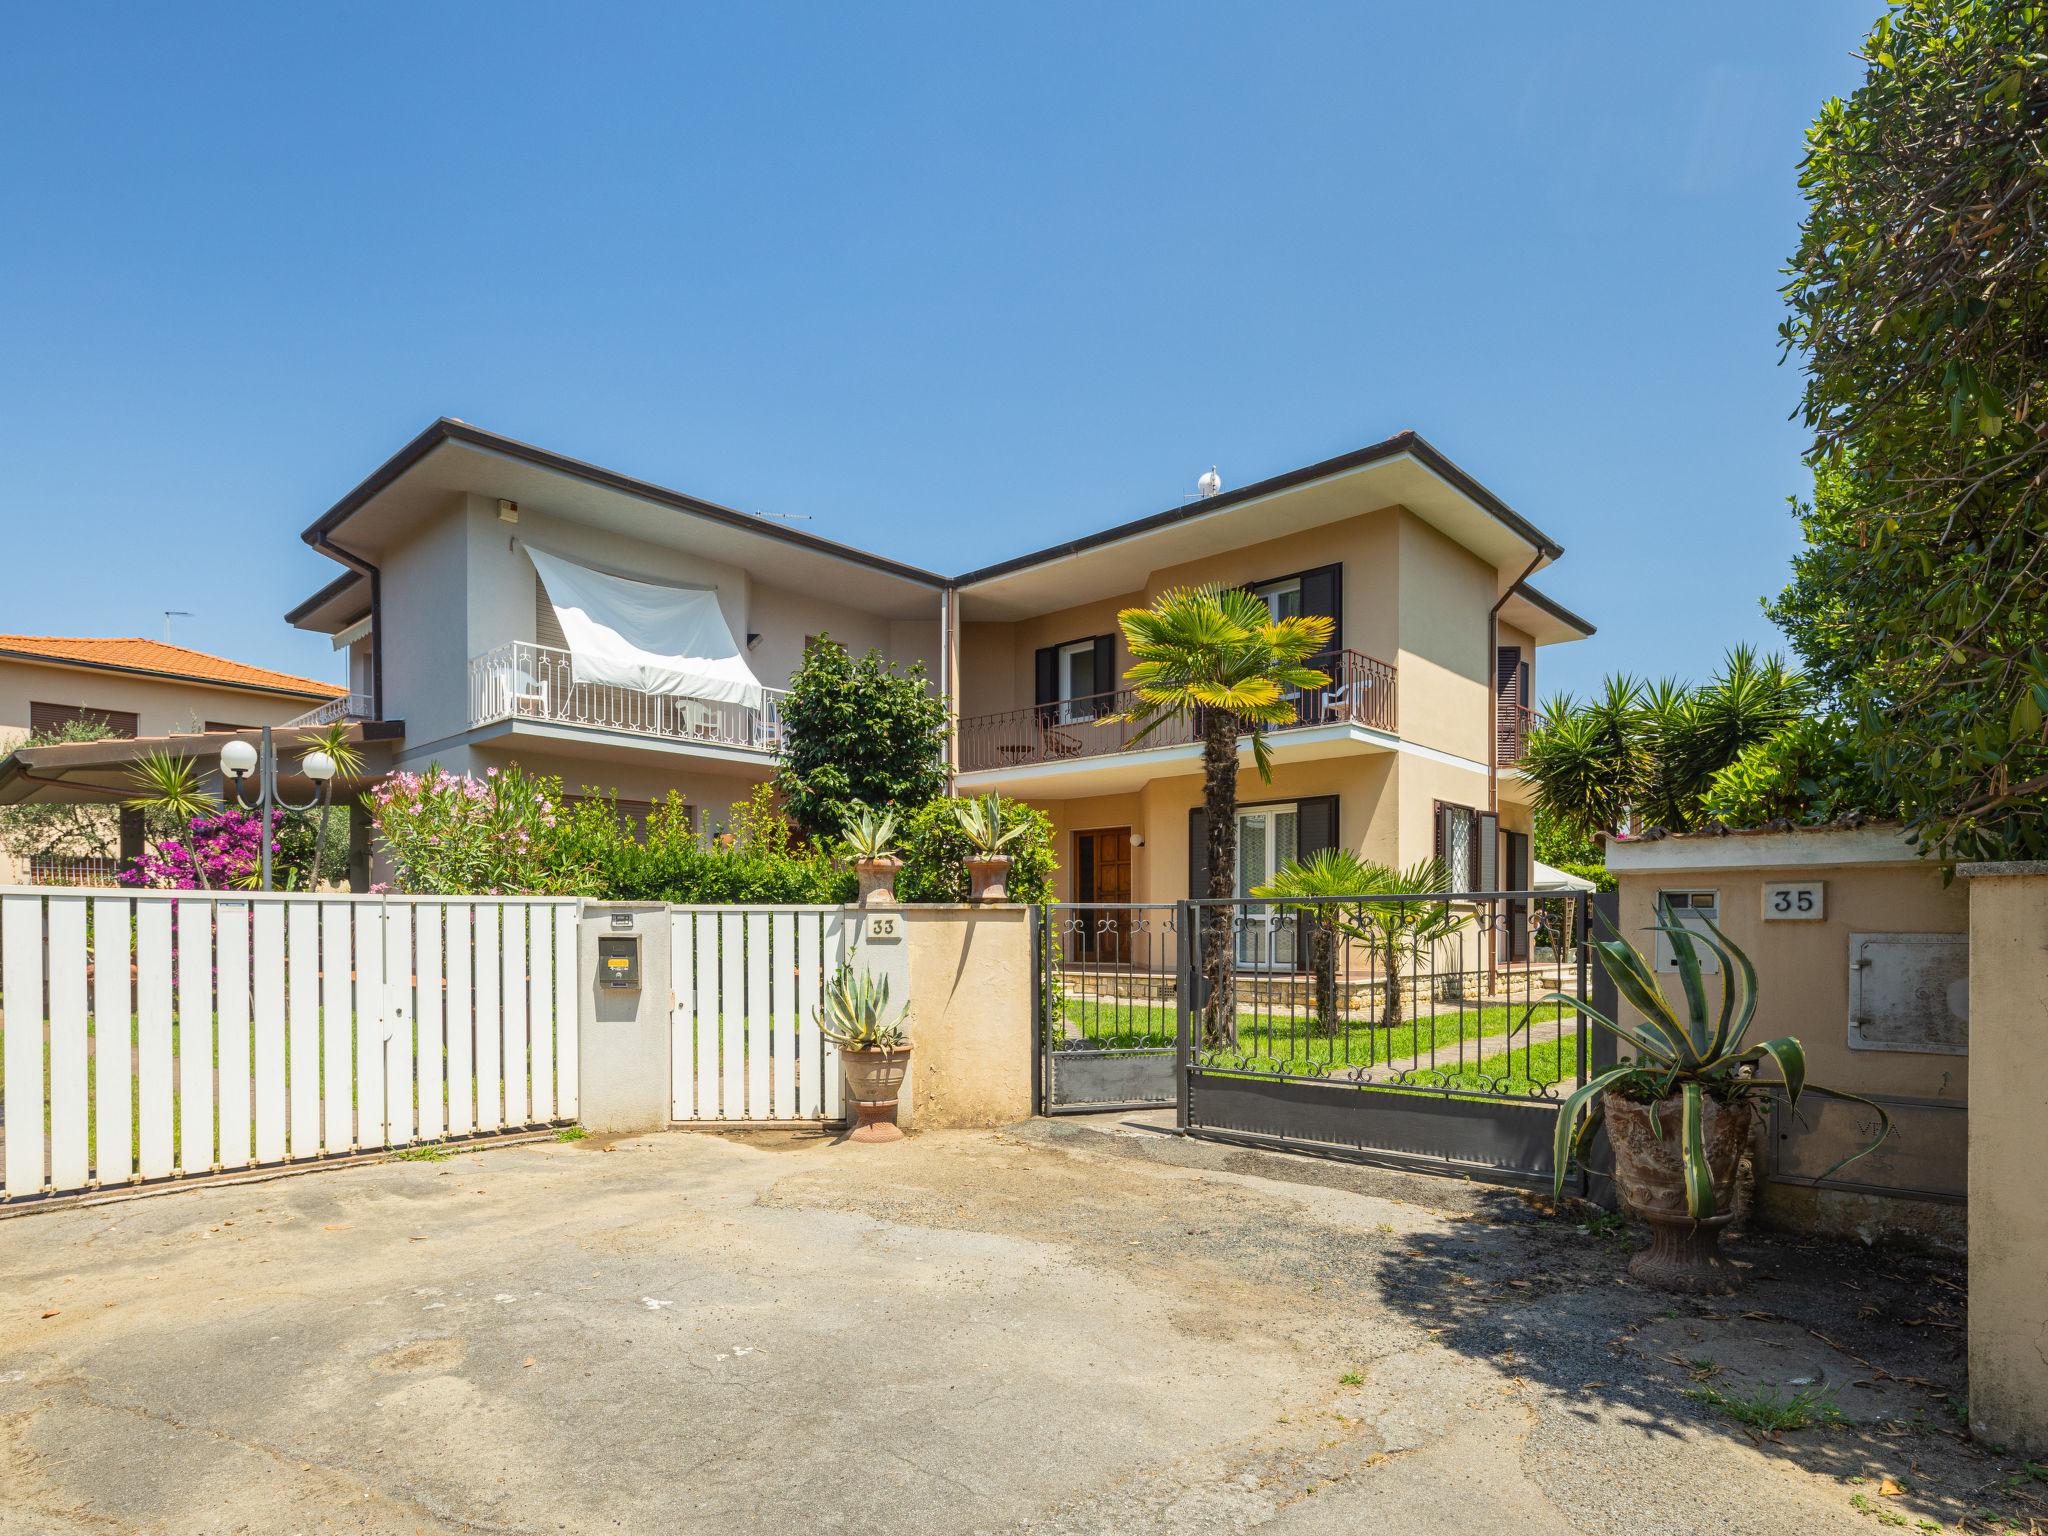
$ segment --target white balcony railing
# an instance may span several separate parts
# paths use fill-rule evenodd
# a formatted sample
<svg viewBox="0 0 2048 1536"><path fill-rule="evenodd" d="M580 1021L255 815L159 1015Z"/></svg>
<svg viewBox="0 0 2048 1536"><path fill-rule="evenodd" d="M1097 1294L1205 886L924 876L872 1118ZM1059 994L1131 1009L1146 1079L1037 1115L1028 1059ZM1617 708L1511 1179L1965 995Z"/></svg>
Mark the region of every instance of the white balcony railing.
<svg viewBox="0 0 2048 1536"><path fill-rule="evenodd" d="M325 702L285 723L285 728L320 726L340 722L372 719L371 702L367 694L349 693Z"/></svg>
<svg viewBox="0 0 2048 1536"><path fill-rule="evenodd" d="M579 683L574 678L570 651L526 642L510 642L472 659L469 664L469 714L472 727L513 719L592 727L682 743L723 745L773 752L780 746L779 704L786 690L765 689L765 707L756 709L733 703L657 694L609 684Z"/></svg>

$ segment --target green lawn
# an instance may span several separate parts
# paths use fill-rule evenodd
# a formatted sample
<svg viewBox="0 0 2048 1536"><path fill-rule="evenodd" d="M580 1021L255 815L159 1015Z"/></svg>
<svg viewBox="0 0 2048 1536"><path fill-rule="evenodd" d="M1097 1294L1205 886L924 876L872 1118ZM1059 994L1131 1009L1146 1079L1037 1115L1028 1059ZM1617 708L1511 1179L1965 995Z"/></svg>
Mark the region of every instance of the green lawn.
<svg viewBox="0 0 2048 1536"><path fill-rule="evenodd" d="M1481 1077L1508 1077L1547 1083L1570 1079L1576 1072L1576 1042L1539 1041L1532 1047L1519 1036L1511 1048L1503 1038L1522 1025L1524 1006L1493 1005L1486 1007L1440 1007L1436 1013L1388 1028L1353 1019L1336 1034L1325 1033L1310 1020L1247 1010L1238 1013L1238 1052L1275 1071L1311 1071L1417 1060L1417 1066L1455 1073L1470 1086L1480 1086ZM1063 1004L1063 1016L1082 1036L1104 1048L1171 1047L1176 1032L1173 1004L1154 1001L1068 999ZM1530 1021L1537 1027L1569 1016L1569 1010L1553 1003L1535 1009ZM1489 1053L1482 1057L1471 1043L1492 1037Z"/></svg>

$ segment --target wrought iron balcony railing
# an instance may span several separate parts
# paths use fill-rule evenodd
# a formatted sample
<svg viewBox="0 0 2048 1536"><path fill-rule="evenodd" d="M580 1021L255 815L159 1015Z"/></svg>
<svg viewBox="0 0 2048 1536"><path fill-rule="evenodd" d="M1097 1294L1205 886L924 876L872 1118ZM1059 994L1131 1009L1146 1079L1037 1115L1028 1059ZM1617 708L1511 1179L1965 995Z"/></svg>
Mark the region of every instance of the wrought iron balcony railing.
<svg viewBox="0 0 2048 1536"><path fill-rule="evenodd" d="M1496 764L1501 767L1510 767L1520 763L1526 751L1528 739L1536 723L1534 711L1526 707L1503 705L1497 713L1496 724Z"/></svg>
<svg viewBox="0 0 2048 1536"><path fill-rule="evenodd" d="M469 664L469 714L472 727L508 720L525 720L591 727L688 744L708 744L777 751L781 742L779 707L786 690L765 689L766 703L760 710L733 703L651 693L618 685L576 682L569 650L514 641L472 659Z"/></svg>
<svg viewBox="0 0 2048 1536"><path fill-rule="evenodd" d="M1120 690L1038 706L964 718L960 726L960 767L963 772L1099 757L1136 749L1188 744L1201 739L1195 722L1186 717L1167 721L1137 741L1138 726L1114 717L1127 712L1136 699L1133 689ZM1337 723L1352 723L1392 732L1396 725L1395 669L1387 663L1353 650L1317 659L1314 665L1331 676L1329 685L1296 695L1294 722L1269 728L1280 732Z"/></svg>

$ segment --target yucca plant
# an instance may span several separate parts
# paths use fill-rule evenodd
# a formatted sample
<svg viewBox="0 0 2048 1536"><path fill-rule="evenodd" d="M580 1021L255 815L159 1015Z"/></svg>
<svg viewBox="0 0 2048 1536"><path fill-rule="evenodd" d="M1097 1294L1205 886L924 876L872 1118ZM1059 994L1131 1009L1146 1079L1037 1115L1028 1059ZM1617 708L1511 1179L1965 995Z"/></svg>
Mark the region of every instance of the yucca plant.
<svg viewBox="0 0 2048 1536"><path fill-rule="evenodd" d="M976 854L984 859L1002 856L1003 850L1027 832L1029 826L1022 822L1005 823L1000 796L992 791L982 796L954 802L954 813L962 831Z"/></svg>
<svg viewBox="0 0 2048 1536"><path fill-rule="evenodd" d="M899 1007L892 1018L889 1007L890 989L887 976L873 972L855 972L850 965L842 964L825 988L814 1017L822 1033L842 1049L850 1051L900 1051L908 1046L908 1037L900 1022L903 1010Z"/></svg>
<svg viewBox="0 0 2048 1536"><path fill-rule="evenodd" d="M1661 1139L1666 1132L1662 1107L1675 1096L1679 1103L1677 1135L1687 1215L1699 1222L1719 1214L1703 1133L1706 1098L1744 1105L1781 1086L1795 1111L1803 1093L1863 1104L1880 1118L1877 1137L1830 1168L1824 1178L1877 1148L1891 1126L1885 1109L1864 1097L1806 1082L1806 1059L1799 1039L1787 1036L1746 1044L1757 1006L1757 975L1746 953L1707 919L1704 933L1675 922L1658 923L1653 930L1668 935L1684 996L1683 1012L1667 997L1649 961L1618 936L1593 941L1593 950L1621 996L1642 1015L1642 1023L1623 1025L1570 995L1553 991L1537 1003L1566 1002L1626 1043L1636 1054L1585 1082L1564 1102L1558 1117L1554 1144L1555 1193L1561 1197L1569 1163L1583 1158L1605 1116L1603 1100L1608 1094L1648 1106L1651 1129ZM1722 979L1718 1010L1710 1005L1698 948L1702 946L1719 960ZM1766 1061L1778 1070L1778 1084L1758 1075Z"/></svg>
<svg viewBox="0 0 2048 1536"><path fill-rule="evenodd" d="M335 784L338 779L356 777L363 767L363 756L350 736L350 726L337 721L300 739L300 745L308 756L317 752L326 754L335 765L335 773L320 785L321 802L313 858L306 877L308 889L317 887L324 858Z"/></svg>
<svg viewBox="0 0 2048 1536"><path fill-rule="evenodd" d="M897 819L892 811L878 812L865 805L859 805L842 821L842 836L854 857L861 861L879 861L893 856Z"/></svg>
<svg viewBox="0 0 2048 1536"><path fill-rule="evenodd" d="M131 809L158 812L176 819L181 826L189 828L190 822L219 808L219 800L207 790L201 770L193 758L158 749L136 759L127 772L134 793L124 803ZM202 889L212 889L203 864L195 857L191 864Z"/></svg>

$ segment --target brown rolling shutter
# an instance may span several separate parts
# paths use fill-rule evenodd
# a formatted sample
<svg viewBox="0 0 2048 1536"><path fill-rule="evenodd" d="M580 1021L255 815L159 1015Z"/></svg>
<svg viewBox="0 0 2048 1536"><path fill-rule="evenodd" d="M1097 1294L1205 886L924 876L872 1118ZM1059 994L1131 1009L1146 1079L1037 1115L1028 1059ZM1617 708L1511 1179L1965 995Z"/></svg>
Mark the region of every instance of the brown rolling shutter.
<svg viewBox="0 0 2048 1536"><path fill-rule="evenodd" d="M1502 762L1519 761L1522 729L1521 711L1526 705L1523 684L1524 668L1520 648L1516 646L1497 647L1496 664L1496 760Z"/></svg>
<svg viewBox="0 0 2048 1536"><path fill-rule="evenodd" d="M32 701L30 705L30 731L36 734L56 733L76 722L91 722L105 725L113 737L132 738L139 736L139 718L136 712L72 705L53 704Z"/></svg>
<svg viewBox="0 0 2048 1536"><path fill-rule="evenodd" d="M569 648L557 614L543 583L536 573L536 599L535 622L536 644L565 651Z"/></svg>

